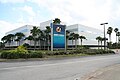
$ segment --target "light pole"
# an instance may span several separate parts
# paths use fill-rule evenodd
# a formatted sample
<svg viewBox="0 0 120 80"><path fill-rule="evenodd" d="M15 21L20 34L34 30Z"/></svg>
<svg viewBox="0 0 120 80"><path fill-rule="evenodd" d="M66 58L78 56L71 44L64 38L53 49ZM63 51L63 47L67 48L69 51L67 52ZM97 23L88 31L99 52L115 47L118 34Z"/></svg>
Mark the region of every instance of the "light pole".
<svg viewBox="0 0 120 80"><path fill-rule="evenodd" d="M106 42L105 31L105 24L109 24L107 23L102 23L99 25L104 25L104 51L106 46Z"/></svg>

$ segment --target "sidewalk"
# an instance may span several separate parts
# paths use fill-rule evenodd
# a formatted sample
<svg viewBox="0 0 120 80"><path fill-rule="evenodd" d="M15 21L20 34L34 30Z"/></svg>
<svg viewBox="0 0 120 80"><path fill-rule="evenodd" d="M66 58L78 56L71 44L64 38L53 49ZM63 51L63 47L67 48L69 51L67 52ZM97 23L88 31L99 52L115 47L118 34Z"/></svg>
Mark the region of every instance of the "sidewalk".
<svg viewBox="0 0 120 80"><path fill-rule="evenodd" d="M118 64L113 66L112 66L101 69L92 73L82 80L120 80L120 64Z"/></svg>

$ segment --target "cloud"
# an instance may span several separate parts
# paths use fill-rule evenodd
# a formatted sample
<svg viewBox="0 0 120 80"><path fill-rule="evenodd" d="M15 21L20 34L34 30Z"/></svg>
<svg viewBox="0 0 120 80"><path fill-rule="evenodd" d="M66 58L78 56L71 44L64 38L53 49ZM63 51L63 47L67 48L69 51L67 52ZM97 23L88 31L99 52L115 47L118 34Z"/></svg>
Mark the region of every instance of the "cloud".
<svg viewBox="0 0 120 80"><path fill-rule="evenodd" d="M20 11L21 12L19 16L18 15L19 18L17 20L18 23L22 23L31 24L37 23L35 21L36 16L37 18L35 11L34 13L33 7L26 5L25 5L21 7L16 7L12 9L17 12L18 11Z"/></svg>
<svg viewBox="0 0 120 80"><path fill-rule="evenodd" d="M25 2L25 0L0 0L1 3L21 3Z"/></svg>
<svg viewBox="0 0 120 80"><path fill-rule="evenodd" d="M120 1L118 0L51 0L53 1L47 0L0 0L0 2L5 3L9 2L10 3L19 3L24 2L37 4L35 5L40 7L37 9L33 6L29 6L25 4L24 6L19 8L19 10L23 11L24 14L27 13L27 20L25 20L26 16L25 15L21 15L21 17L18 21L18 22L25 23L30 23L35 24L35 23L39 24L39 21L48 20L51 18L53 19L57 17L61 19L61 21L66 22L68 26L69 25L76 23L77 23L92 27L99 29L103 29L103 26L100 25L100 23L107 22L110 24L106 25L106 30L109 26L113 27L117 27L120 26L119 21L120 21L119 16L120 18ZM45 17L47 19L44 19L44 16L50 16L49 18ZM44 14L45 9L46 11L47 9L48 13ZM38 11L42 12L40 14L36 12ZM42 11L41 9L42 7ZM34 10L38 10L36 11Z"/></svg>
<svg viewBox="0 0 120 80"><path fill-rule="evenodd" d="M31 16L35 16L35 12L34 12L32 7L25 5L26 6L19 8L22 10L26 12Z"/></svg>
<svg viewBox="0 0 120 80"><path fill-rule="evenodd" d="M99 28L100 30L100 23L105 22L111 22L118 17L120 17L119 13L120 13L119 3L116 2L119 0L51 0L53 1L45 0L44 1L38 0L32 0L31 2L37 3L36 4L40 7L44 7L49 10L51 14L54 14L50 17L53 18L57 17L66 22L69 24L79 23L82 24L96 28ZM114 4L117 3L117 5Z"/></svg>
<svg viewBox="0 0 120 80"><path fill-rule="evenodd" d="M5 21L0 20L0 39L4 36L5 36L5 33L9 31L13 30L26 24L24 23L12 23ZM18 27L18 25L19 25L19 26ZM1 41L2 40L0 40L0 41Z"/></svg>

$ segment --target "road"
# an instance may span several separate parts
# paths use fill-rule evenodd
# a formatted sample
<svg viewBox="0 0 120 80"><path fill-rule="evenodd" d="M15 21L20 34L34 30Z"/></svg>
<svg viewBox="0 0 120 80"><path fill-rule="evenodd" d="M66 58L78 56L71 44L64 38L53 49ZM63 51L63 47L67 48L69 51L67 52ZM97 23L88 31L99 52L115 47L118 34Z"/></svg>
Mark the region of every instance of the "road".
<svg viewBox="0 0 120 80"><path fill-rule="evenodd" d="M0 80L81 80L81 78L88 74L97 70L104 67L120 63L120 54L116 54L112 55L92 56L86 57L82 57L61 59L56 59L40 61L31 61L15 62L0 62Z"/></svg>

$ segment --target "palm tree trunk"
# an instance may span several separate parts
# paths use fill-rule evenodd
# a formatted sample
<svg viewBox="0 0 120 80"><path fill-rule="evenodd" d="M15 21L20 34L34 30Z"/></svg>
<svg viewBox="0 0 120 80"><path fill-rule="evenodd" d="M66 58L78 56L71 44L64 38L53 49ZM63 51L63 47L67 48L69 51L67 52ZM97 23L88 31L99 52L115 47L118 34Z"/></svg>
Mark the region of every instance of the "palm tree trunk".
<svg viewBox="0 0 120 80"><path fill-rule="evenodd" d="M111 35L109 35L110 42L109 40L110 43L111 41Z"/></svg>
<svg viewBox="0 0 120 80"><path fill-rule="evenodd" d="M31 46L31 39L30 41L30 48Z"/></svg>
<svg viewBox="0 0 120 80"><path fill-rule="evenodd" d="M36 39L34 39L34 51L36 48Z"/></svg>
<svg viewBox="0 0 120 80"><path fill-rule="evenodd" d="M81 47L82 45L82 38L81 40Z"/></svg>
<svg viewBox="0 0 120 80"><path fill-rule="evenodd" d="M39 48L41 51L41 40L39 40Z"/></svg>
<svg viewBox="0 0 120 80"><path fill-rule="evenodd" d="M48 48L48 52L49 50L49 36L48 34L48 39L47 43L48 45L47 44Z"/></svg>
<svg viewBox="0 0 120 80"><path fill-rule="evenodd" d="M68 39L66 39L66 51L68 47Z"/></svg>
<svg viewBox="0 0 120 80"><path fill-rule="evenodd" d="M77 39L75 39L75 47L77 50Z"/></svg>
<svg viewBox="0 0 120 80"><path fill-rule="evenodd" d="M19 47L20 45L20 40L19 42Z"/></svg>
<svg viewBox="0 0 120 80"><path fill-rule="evenodd" d="M99 39L98 41L98 50L99 48Z"/></svg>
<svg viewBox="0 0 120 80"><path fill-rule="evenodd" d="M102 48L102 40L101 42L101 50Z"/></svg>
<svg viewBox="0 0 120 80"><path fill-rule="evenodd" d="M8 43L9 45L9 50L10 48L10 42Z"/></svg>
<svg viewBox="0 0 120 80"><path fill-rule="evenodd" d="M116 37L116 44L117 42L117 35Z"/></svg>
<svg viewBox="0 0 120 80"><path fill-rule="evenodd" d="M45 46L46 40L44 38L44 49L45 51Z"/></svg>
<svg viewBox="0 0 120 80"><path fill-rule="evenodd" d="M19 45L17 40L17 47Z"/></svg>
<svg viewBox="0 0 120 80"><path fill-rule="evenodd" d="M74 49L73 44L73 38L72 41L72 49Z"/></svg>

